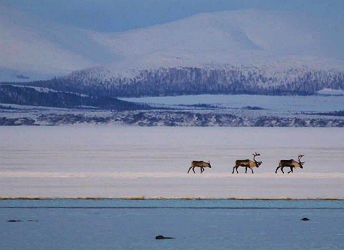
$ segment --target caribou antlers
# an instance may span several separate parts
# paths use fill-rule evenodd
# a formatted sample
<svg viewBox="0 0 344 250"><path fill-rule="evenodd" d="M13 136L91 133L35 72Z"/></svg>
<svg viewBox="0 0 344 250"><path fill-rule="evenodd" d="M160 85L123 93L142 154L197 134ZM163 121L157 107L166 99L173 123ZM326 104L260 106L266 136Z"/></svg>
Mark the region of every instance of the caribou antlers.
<svg viewBox="0 0 344 250"><path fill-rule="evenodd" d="M301 158L305 155L300 154L302 155L298 155L298 160L301 165L302 165L306 162L301 162ZM302 168L302 167L301 166L301 168Z"/></svg>
<svg viewBox="0 0 344 250"><path fill-rule="evenodd" d="M256 161L255 158L256 156L260 156L260 153L255 152L253 155L253 160Z"/></svg>

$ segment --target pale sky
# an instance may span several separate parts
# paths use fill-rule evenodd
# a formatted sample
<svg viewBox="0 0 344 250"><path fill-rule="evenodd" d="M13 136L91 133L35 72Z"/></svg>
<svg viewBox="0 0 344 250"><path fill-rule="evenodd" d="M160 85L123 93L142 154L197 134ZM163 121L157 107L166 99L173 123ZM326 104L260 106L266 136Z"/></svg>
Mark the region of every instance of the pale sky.
<svg viewBox="0 0 344 250"><path fill-rule="evenodd" d="M303 15L317 15L324 19L324 23L328 19L339 19L344 23L344 0L238 0L58 0L0 0L0 2L35 16L51 21L81 28L107 32L117 32L169 22L203 12L210 12L228 10L256 9L273 10L282 10L305 13Z"/></svg>

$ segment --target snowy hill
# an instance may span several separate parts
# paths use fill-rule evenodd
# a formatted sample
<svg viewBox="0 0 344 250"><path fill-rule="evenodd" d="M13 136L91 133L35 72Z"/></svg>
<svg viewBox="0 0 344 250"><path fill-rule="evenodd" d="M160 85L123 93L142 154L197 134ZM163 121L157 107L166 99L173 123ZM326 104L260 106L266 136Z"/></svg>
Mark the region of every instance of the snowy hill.
<svg viewBox="0 0 344 250"><path fill-rule="evenodd" d="M286 68L282 70L272 70L268 67L258 67L240 66L222 65L222 67L169 67L152 69L129 71L121 73L116 73L103 67L84 70L74 72L66 77L56 78L46 81L29 82L27 86L33 86L46 87L60 91L74 92L94 96L123 97L156 96L183 95L212 94L253 94L276 95L314 95L323 89L344 90L344 72L335 70L318 70L306 67L292 68Z"/></svg>
<svg viewBox="0 0 344 250"><path fill-rule="evenodd" d="M0 35L1 39L0 46L0 81L24 81L28 79L35 80L52 78L54 76L64 75L75 70L105 63L112 62L114 57L109 50L91 39L88 35L86 31L49 22L44 21L36 17L30 16L26 14L8 7L0 3ZM27 79L21 79L18 75L24 75Z"/></svg>
<svg viewBox="0 0 344 250"><path fill-rule="evenodd" d="M53 88L63 91L79 91L85 94L98 94L116 96L163 95L211 93L250 93L273 94L314 94L323 88L343 89L344 53L342 42L344 34L341 24L332 19L325 22L313 16L303 16L296 13L273 11L251 10L230 11L199 14L172 22L119 33L103 33L71 27L49 22L43 22L37 17L31 17L0 4L0 32L1 36L0 51L0 81L30 81L64 75L52 80L30 83L31 86L39 86Z"/></svg>
<svg viewBox="0 0 344 250"><path fill-rule="evenodd" d="M122 33L106 34L93 33L95 40L107 47L111 48L113 52L123 58L120 64L113 64L111 68L150 67L187 66L199 66L205 64L264 65L272 65L276 66L285 65L293 66L304 65L315 67L333 67L338 66L343 67L344 52L341 44L331 44L339 41L332 36L341 36L343 32L329 36L328 32L320 20L309 17L303 17L286 12L250 10L244 11L231 11L201 14L170 23ZM330 44L332 49L328 49Z"/></svg>
<svg viewBox="0 0 344 250"><path fill-rule="evenodd" d="M149 109L148 105L142 105L120 100L109 97L94 97L75 93L55 91L51 89L25 86L12 85L0 84L0 103L20 105L39 106L49 107L70 108L106 109L117 110L130 110Z"/></svg>

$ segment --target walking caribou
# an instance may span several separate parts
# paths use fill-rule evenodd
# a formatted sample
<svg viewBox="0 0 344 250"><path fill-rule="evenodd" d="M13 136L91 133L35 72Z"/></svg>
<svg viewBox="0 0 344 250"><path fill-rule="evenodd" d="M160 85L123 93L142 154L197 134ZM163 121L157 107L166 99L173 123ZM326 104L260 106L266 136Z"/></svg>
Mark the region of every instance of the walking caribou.
<svg viewBox="0 0 344 250"><path fill-rule="evenodd" d="M248 159L242 160L236 160L235 163L235 167L234 165L232 173L233 175L235 169L238 174L238 167L245 167L245 173L247 173L247 169L250 168L252 172L252 174L254 173L253 170L254 167L258 167L257 168L262 164L262 161L258 161L254 158L257 156L260 156L260 154L255 152L253 155L253 161Z"/></svg>
<svg viewBox="0 0 344 250"><path fill-rule="evenodd" d="M303 164L306 162L301 162L301 158L305 155L299 155L298 157L298 161L293 160L295 159L285 160L280 160L279 164L275 171L276 174L279 168L282 172L284 174L283 168L285 167L289 167L290 169L291 170L287 173L293 172L293 169L298 167L303 168Z"/></svg>
<svg viewBox="0 0 344 250"><path fill-rule="evenodd" d="M195 167L199 167L201 169L201 173L205 172L204 171L204 168L207 167L211 168L211 166L210 161L206 162L202 161L192 161L191 165L187 173L189 173L191 169L192 169L195 174Z"/></svg>

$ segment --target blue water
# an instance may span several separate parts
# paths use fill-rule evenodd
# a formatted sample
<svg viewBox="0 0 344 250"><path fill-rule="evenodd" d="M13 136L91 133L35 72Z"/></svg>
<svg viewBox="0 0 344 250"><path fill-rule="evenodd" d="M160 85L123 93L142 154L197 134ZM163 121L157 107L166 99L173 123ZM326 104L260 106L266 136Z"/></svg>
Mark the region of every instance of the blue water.
<svg viewBox="0 0 344 250"><path fill-rule="evenodd" d="M153 199L149 200L111 199L48 199L42 200L0 200L0 209L5 207L14 208L106 208L110 209L123 208L138 208L158 208L165 209L163 208L204 209L344 209L344 200L233 200L211 199L200 200L196 199L192 200L169 199L165 200Z"/></svg>
<svg viewBox="0 0 344 250"><path fill-rule="evenodd" d="M1 200L0 205L0 249L33 249L37 250L44 249L143 249L276 249L344 249L344 201L294 200L166 200ZM160 234L176 238L172 240L155 240L155 236ZM302 217L308 217L310 221L302 221ZM14 219L18 222L8 222Z"/></svg>

